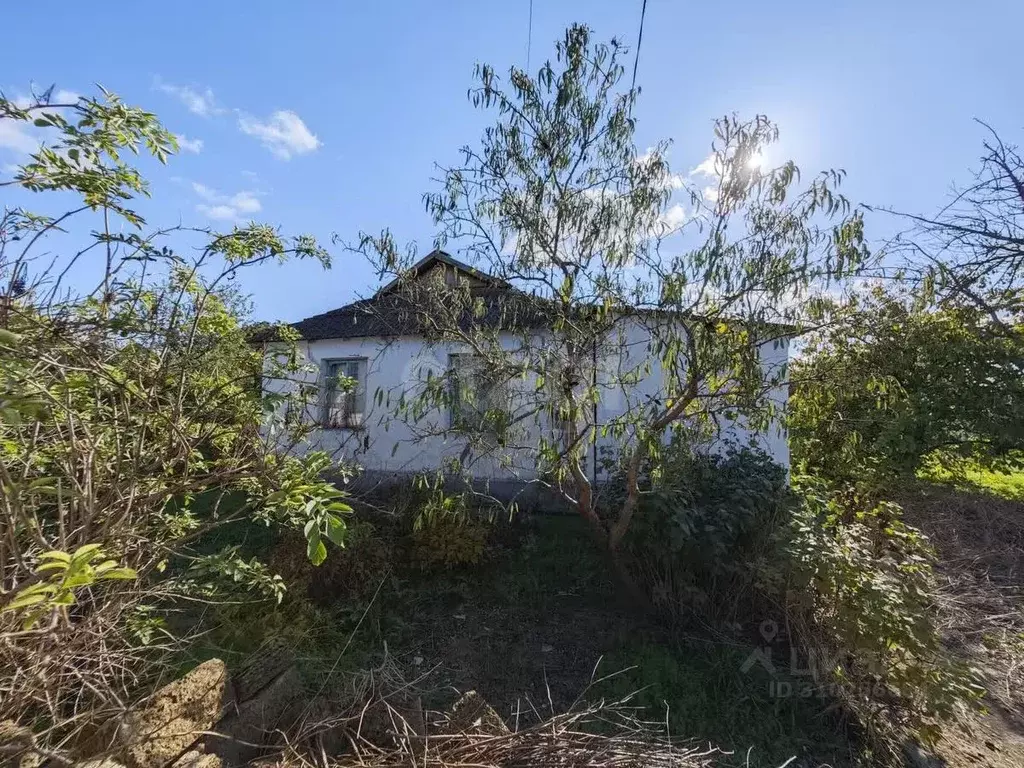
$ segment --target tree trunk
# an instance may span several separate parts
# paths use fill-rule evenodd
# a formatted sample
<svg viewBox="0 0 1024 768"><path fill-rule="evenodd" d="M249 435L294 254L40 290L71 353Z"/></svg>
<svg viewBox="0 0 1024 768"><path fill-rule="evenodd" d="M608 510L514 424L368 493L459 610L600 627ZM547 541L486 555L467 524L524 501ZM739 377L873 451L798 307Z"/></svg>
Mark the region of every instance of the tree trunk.
<svg viewBox="0 0 1024 768"><path fill-rule="evenodd" d="M629 566L630 555L622 551L621 538L613 541L613 535L600 520L595 510L589 508L585 511L580 507L579 513L587 523L594 542L607 559L610 569L628 601L630 608L646 616L654 612L654 607L650 597L636 580Z"/></svg>

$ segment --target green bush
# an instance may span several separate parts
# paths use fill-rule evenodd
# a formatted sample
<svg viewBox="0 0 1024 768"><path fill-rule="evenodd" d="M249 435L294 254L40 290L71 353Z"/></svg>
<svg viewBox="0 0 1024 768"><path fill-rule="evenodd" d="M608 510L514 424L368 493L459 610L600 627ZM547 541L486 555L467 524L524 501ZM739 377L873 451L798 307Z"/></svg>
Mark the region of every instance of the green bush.
<svg viewBox="0 0 1024 768"><path fill-rule="evenodd" d="M937 452L926 456L916 474L919 478L932 482L947 485L964 490L990 494L1008 500L1024 501L1024 451L1014 451L998 460L979 460L975 457L965 457L944 452Z"/></svg>
<svg viewBox="0 0 1024 768"><path fill-rule="evenodd" d="M770 674L759 665L746 669L751 651L737 644L691 640L666 644L664 639L633 632L628 641L601 660L599 673L609 677L598 685L597 692L611 700L630 696L630 704L644 709L646 718L666 721L672 733L712 744L743 756L741 761L722 764L758 768L776 768L792 755L799 755L798 766L847 765L850 747L835 716L823 716L818 697L797 695L780 696L775 693L782 682L800 691L802 679Z"/></svg>
<svg viewBox="0 0 1024 768"><path fill-rule="evenodd" d="M335 553L319 566L312 566L306 554L307 543L301 536L285 534L274 548L269 561L270 568L281 576L291 591L302 593L318 604L335 607L349 603L361 604L371 597L392 568L394 561L393 538L380 531L372 523L356 518L349 521L344 549Z"/></svg>
<svg viewBox="0 0 1024 768"><path fill-rule="evenodd" d="M773 535L786 520L791 501L784 470L764 454L750 449L732 451L720 456L693 453L683 441L673 441L663 452L656 479L642 495L639 509L625 542L632 559L632 569L659 609L675 619L691 612L720 621L731 619L754 598L755 579L774 542Z"/></svg>
<svg viewBox="0 0 1024 768"><path fill-rule="evenodd" d="M955 717L962 705L972 704L983 694L974 672L947 658L935 624L933 554L925 536L904 522L899 505L866 497L853 490L836 491L819 480L800 477L795 484L802 498L789 526L781 532L780 549L787 556L782 568L773 566L766 571L765 587L784 600L788 625L795 634L819 683L833 686L871 734L884 737L899 727L909 728L925 741L935 740L940 722Z"/></svg>
<svg viewBox="0 0 1024 768"><path fill-rule="evenodd" d="M247 304L234 279L244 268L292 257L328 261L327 253L308 236L286 238L273 226L253 223L220 232L171 227L147 234L145 221L133 207L150 189L131 159L143 153L163 163L177 148L176 139L149 113L103 92L62 106L49 104L49 92L22 106L0 95L0 128L37 127L42 143L3 185L46 214L9 206L0 213L0 540L0 668L17 672L0 676L0 719L45 726L41 744L57 746L121 712L157 678L167 651L165 624L197 602L257 596L282 599L283 583L237 545L215 546L218 532L235 525L303 531L311 561L325 560L328 544L343 545L348 508L340 490L322 476L335 464L324 454L292 455L287 449L307 436L303 427L286 428L273 417L282 402L254 385L264 374L288 378L303 370L294 344L281 337L278 355L266 358L245 327ZM84 270L89 284L63 279Z"/></svg>
<svg viewBox="0 0 1024 768"><path fill-rule="evenodd" d="M475 516L468 503L466 494L447 494L438 486L430 490L426 501L412 520L412 528L408 536L408 552L410 561L417 567L426 570L438 568L449 569L461 566L479 564L483 558L486 549L491 525Z"/></svg>
<svg viewBox="0 0 1024 768"><path fill-rule="evenodd" d="M925 458L937 451L984 459L998 459L1024 446L1024 340L1019 317L1006 317L1015 332L997 333L987 312L970 306L921 309L908 295L878 289L856 298L845 321L808 336L802 356L793 363L791 396L788 405L789 432L795 463L802 471L846 483L913 475Z"/></svg>

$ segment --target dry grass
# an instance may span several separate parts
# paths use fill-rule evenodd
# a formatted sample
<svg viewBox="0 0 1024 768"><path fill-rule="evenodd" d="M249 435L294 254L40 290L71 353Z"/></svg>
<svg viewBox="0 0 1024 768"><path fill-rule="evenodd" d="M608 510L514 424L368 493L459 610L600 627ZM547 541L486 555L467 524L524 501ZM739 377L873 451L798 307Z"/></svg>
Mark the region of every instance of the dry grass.
<svg viewBox="0 0 1024 768"><path fill-rule="evenodd" d="M990 696L1012 710L1024 706L1024 561L1024 503L984 494L971 493L940 487L926 487L899 499L905 508L908 522L922 529L929 537L938 557L937 572L942 584L939 596L944 638L951 649L977 663L988 681Z"/></svg>
<svg viewBox="0 0 1024 768"><path fill-rule="evenodd" d="M942 586L937 596L943 639L949 651L971 664L980 672L988 692L985 702L991 715L975 719L964 733L949 732L943 739L938 749L950 767L969 766L1015 767L1024 764L1024 502L987 493L936 485L929 485L904 490L896 500L904 506L906 519L927 534L937 554L936 573Z"/></svg>
<svg viewBox="0 0 1024 768"><path fill-rule="evenodd" d="M277 758L260 761L266 768L275 763L281 766L323 768L431 766L449 768L483 768L487 766L543 766L614 768L618 766L683 766L697 768L711 765L718 749L700 749L692 742L672 737L667 722L647 722L632 695L609 703L604 700L588 701L595 686L608 678L596 679L596 666L590 682L568 710L545 718L533 707L532 725L520 728L517 716L511 730L482 697L471 691L444 712L423 710L422 686L435 670L426 670L410 681L385 646L383 660L375 668L343 676L329 693L322 689L307 709L301 723L288 736L285 749Z"/></svg>
<svg viewBox="0 0 1024 768"><path fill-rule="evenodd" d="M341 755L316 759L307 751L290 750L280 758L280 764L329 766L333 768L406 768L410 766L433 766L437 768L535 767L592 768L683 766L696 768L711 765L718 750L697 748L693 744L670 739L664 724L645 722L627 701L582 706L518 731L496 728L467 728L458 732L451 732L449 716L438 713L426 716L427 728L399 708L387 706L387 714L393 726L391 745L375 745L361 739L351 741L352 748Z"/></svg>

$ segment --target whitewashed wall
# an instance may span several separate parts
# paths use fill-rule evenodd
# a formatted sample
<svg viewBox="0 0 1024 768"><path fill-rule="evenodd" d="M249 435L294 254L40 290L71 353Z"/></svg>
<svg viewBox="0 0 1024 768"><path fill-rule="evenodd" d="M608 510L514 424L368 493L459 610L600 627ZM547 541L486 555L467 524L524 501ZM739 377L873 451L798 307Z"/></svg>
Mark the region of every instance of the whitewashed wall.
<svg viewBox="0 0 1024 768"><path fill-rule="evenodd" d="M412 393L431 369L435 375L443 374L448 362L448 355L468 351L458 346L427 346L419 339L407 337L387 340L375 338L325 340L299 343L301 352L319 372L325 360L352 357L367 357L365 426L362 430L318 429L301 449L317 449L352 459L367 469L385 472L417 472L437 469L446 457L459 457L466 445L462 440L438 435L422 437L422 432L436 432L447 425L449 414L436 411L426 416L416 428L393 416L393 405L404 390ZM632 406L645 404L660 396L662 373L655 360L648 377L627 392L612 386L618 365L625 371L639 364L648 353L646 332L638 326L623 322L618 340L611 346L620 351L602 356L598 363L598 384L602 389L602 399L598 409L598 422L603 424ZM781 426L773 426L767 433L755 434L738 421L724 427L716 445L756 443L781 465L789 467L788 442ZM529 480L535 477L532 453L525 449L506 453L501 462L490 458L475 463L471 471L477 479ZM788 344L783 342L761 348L764 365L773 371L788 361ZM516 441L522 445L536 444L536 431L545 427L526 421L520 427L528 431ZM280 393L299 384L297 380L285 381L266 378L266 390ZM779 386L771 395L780 409L786 404L786 386ZM316 374L309 374L301 380L316 386ZM532 391L533 381L512 384ZM593 475L592 452L588 452L588 475ZM318 419L320 410L313 408L307 418ZM516 343L511 336L503 341L510 348ZM599 442L610 447L610 438ZM384 402L378 402L377 391Z"/></svg>

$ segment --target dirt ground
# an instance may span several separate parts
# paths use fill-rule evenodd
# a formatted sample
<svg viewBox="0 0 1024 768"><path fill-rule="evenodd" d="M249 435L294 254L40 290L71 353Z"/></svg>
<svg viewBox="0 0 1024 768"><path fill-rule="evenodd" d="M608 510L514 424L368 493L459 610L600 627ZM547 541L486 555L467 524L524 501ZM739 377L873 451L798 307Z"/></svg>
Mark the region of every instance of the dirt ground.
<svg viewBox="0 0 1024 768"><path fill-rule="evenodd" d="M404 654L420 664L435 664L432 683L457 691L476 690L511 724L527 725L568 709L585 691L601 658L616 648L631 631L637 630L636 617L621 603L611 582L587 568L574 572L571 552L564 568L552 567L549 557L527 558L523 568L509 569L501 565L486 569L471 580L443 577L414 599L415 640Z"/></svg>
<svg viewBox="0 0 1024 768"><path fill-rule="evenodd" d="M544 534L529 535L504 557L466 573L436 573L428 584L412 586L386 611L409 616L410 625L388 645L409 674L423 675L423 703L429 708L445 708L461 691L476 690L513 728L528 726L570 709L579 700L611 699L639 691L636 702L650 719L672 717L672 733L685 734L704 749L710 744L731 754L722 755L715 764L725 767L774 768L795 754L794 768L851 766L851 745L842 728L830 723L819 702L779 701L771 697L768 678L755 680L742 667L750 647L722 647L705 638L682 649L660 628L628 604L602 558L582 531L560 531L558 521L548 518Z"/></svg>
<svg viewBox="0 0 1024 768"><path fill-rule="evenodd" d="M972 716L968 730L948 732L936 752L947 768L1021 768L1024 764L1024 503L1002 499L994 496L933 486L907 492L899 501L903 504L908 521L928 534L938 556L938 572L942 582L940 602L944 640L951 652L970 662L981 674L988 693L984 701L989 714Z"/></svg>
<svg viewBox="0 0 1024 768"><path fill-rule="evenodd" d="M511 723L529 724L571 706L593 679L613 671L615 652L644 630L600 566L581 551L565 551L561 562L549 552L528 553L520 567L508 568L507 563L469 583L444 579L418 597L416 640L410 652L425 666L438 665L431 678L454 690L476 689ZM939 557L941 628L948 648L980 671L986 690L987 714L970 716L966 729L949 729L936 750L934 768L1024 768L1024 504L981 494L930 486L907 491L901 499L909 521L927 533ZM816 758L813 747L795 765L842 765L841 748L832 748L837 757ZM757 717L757 703L739 717Z"/></svg>
<svg viewBox="0 0 1024 768"><path fill-rule="evenodd" d="M371 658L383 644L406 680L423 681L417 688L427 708L446 709L463 691L477 690L511 726L525 727L571 707L578 698L616 697L638 691L636 703L671 722L671 731L734 753L717 761L721 767L775 768L794 755L790 768L864 766L859 747L834 707L818 700L781 699L770 692L769 679L755 679L742 668L752 646L740 634L732 640L698 631L671 634L644 620L634 606L626 605L607 564L584 534L563 527L579 521L546 518L543 531L527 526L482 565L450 571L395 573L391 579L371 578L371 583L387 583L358 637ZM901 499L909 522L927 533L939 558L941 627L948 650L971 663L984 676L989 714L972 717L967 731L947 731L931 768L1024 768L1024 504L933 486L906 489ZM347 645L359 609L331 633L332 622L317 625L315 651ZM611 681L592 685L593 679L623 671ZM283 629L300 622L284 618ZM342 582L356 577L342 573Z"/></svg>

